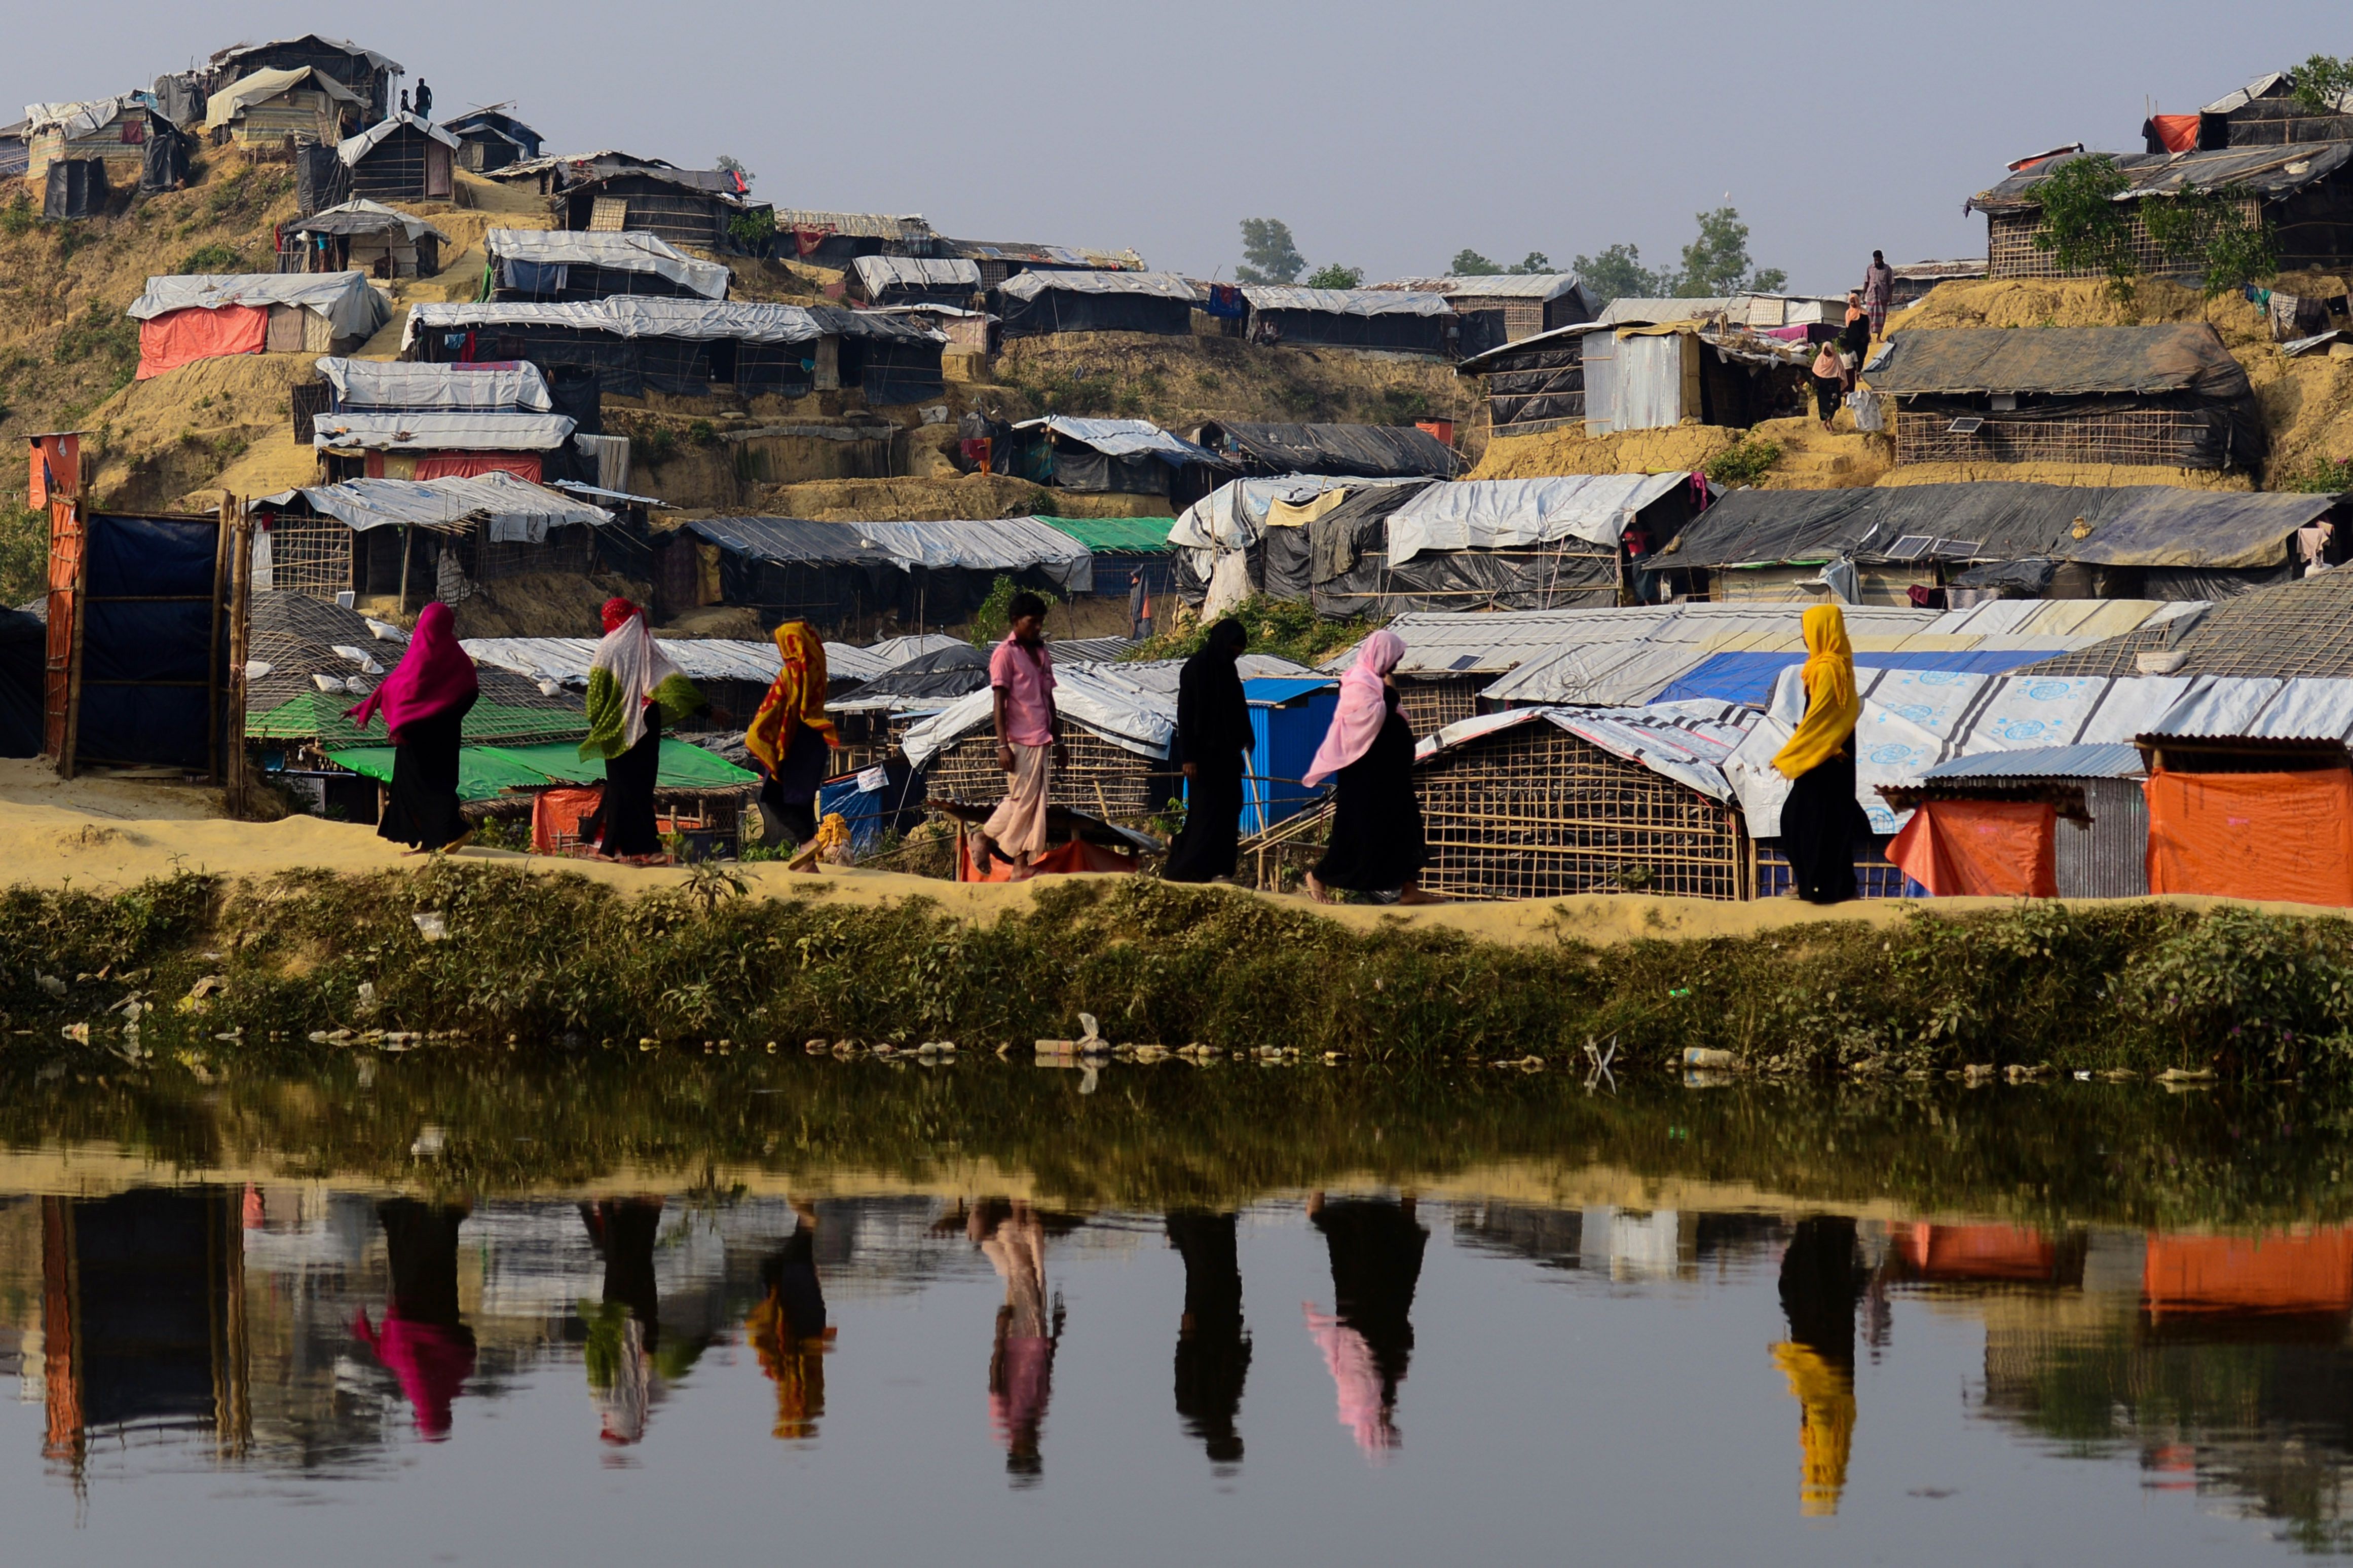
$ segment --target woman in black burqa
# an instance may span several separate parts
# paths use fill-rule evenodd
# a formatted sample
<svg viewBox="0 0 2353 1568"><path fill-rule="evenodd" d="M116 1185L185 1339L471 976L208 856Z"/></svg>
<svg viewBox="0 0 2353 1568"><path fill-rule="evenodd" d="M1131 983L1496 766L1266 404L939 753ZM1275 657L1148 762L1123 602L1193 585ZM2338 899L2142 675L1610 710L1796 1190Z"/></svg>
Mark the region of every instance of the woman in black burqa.
<svg viewBox="0 0 2353 1568"><path fill-rule="evenodd" d="M1181 671L1177 701L1177 741L1187 788L1186 824L1174 840L1163 875L1170 882L1204 882L1234 874L1247 758L1254 745L1247 702L1237 667L1247 644L1247 631L1240 621L1229 617L1212 626L1200 650L1187 660Z"/></svg>

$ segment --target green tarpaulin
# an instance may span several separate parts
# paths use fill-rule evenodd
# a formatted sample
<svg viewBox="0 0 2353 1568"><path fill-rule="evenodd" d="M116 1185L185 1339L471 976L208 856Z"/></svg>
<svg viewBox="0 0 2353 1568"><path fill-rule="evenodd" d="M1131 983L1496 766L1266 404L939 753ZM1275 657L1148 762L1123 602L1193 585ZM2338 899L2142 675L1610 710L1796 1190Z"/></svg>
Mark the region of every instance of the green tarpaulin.
<svg viewBox="0 0 2353 1568"><path fill-rule="evenodd" d="M313 691L299 695L262 712L248 713L246 729L248 739L316 740L326 749L361 743L363 735L344 714L360 700L345 692L327 693ZM465 742L483 744L519 741L530 743L586 734L586 713L579 710L543 709L478 701L464 719L462 732ZM381 720L371 726L370 736L383 735Z"/></svg>
<svg viewBox="0 0 2353 1568"><path fill-rule="evenodd" d="M1068 518L1041 515L1033 520L1051 527L1083 544L1092 552L1156 552L1168 550L1168 536L1174 525L1175 518Z"/></svg>
<svg viewBox="0 0 2353 1568"><path fill-rule="evenodd" d="M467 802L490 798L511 789L535 789L558 784L600 784L606 774L602 759L581 760L575 743L567 742L512 747L470 745L460 749L459 795ZM727 789L756 782L757 775L690 742L663 739L657 787L681 789ZM331 749L329 760L355 773L388 783L392 775L394 751L389 746Z"/></svg>

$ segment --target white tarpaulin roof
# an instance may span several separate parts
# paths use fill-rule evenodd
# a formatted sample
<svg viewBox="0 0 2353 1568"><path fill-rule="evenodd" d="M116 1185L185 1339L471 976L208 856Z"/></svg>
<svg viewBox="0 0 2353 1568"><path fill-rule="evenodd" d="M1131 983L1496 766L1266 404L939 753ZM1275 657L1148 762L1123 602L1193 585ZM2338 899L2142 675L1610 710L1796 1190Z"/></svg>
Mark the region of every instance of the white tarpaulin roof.
<svg viewBox="0 0 2353 1568"><path fill-rule="evenodd" d="M1396 314L1417 316L1451 316L1454 310L1447 296L1439 293L1383 289L1328 289L1285 286L1247 285L1240 291L1250 307L1259 310L1288 310L1368 317Z"/></svg>
<svg viewBox="0 0 2353 1568"><path fill-rule="evenodd" d="M1334 489L1353 489L1428 482L1420 479L1293 475L1237 479L1221 486L1178 514L1167 540L1172 547L1227 551L1246 548L1261 538L1271 507L1279 501L1299 506Z"/></svg>
<svg viewBox="0 0 2353 1568"><path fill-rule="evenodd" d="M626 338L658 337L783 343L814 342L825 334L817 321L806 309L792 305L622 296L596 300L565 303L521 302L426 302L413 305L404 331L403 349L413 345L417 331L496 325L547 325L607 332Z"/></svg>
<svg viewBox="0 0 2353 1568"><path fill-rule="evenodd" d="M942 634L917 634L882 640L869 647L836 642L826 642L828 679L868 680L914 658L953 647L966 646L965 640Z"/></svg>
<svg viewBox="0 0 2353 1568"><path fill-rule="evenodd" d="M977 293L982 286L978 263L966 259L877 256L859 256L852 264L869 298L879 298L883 291L893 287L921 289L961 289Z"/></svg>
<svg viewBox="0 0 2353 1568"><path fill-rule="evenodd" d="M611 522L611 513L500 471L471 478L448 477L424 480L358 479L330 486L305 487L257 500L257 505L283 507L301 497L315 510L357 531L396 525L448 526L470 521L486 525L492 542L543 542L550 527Z"/></svg>
<svg viewBox="0 0 2353 1568"><path fill-rule="evenodd" d="M571 437L575 421L562 415L488 409L378 411L319 414L315 416L313 446L321 449L414 452L439 451L550 451L560 447Z"/></svg>
<svg viewBox="0 0 2353 1568"><path fill-rule="evenodd" d="M498 410L547 414L554 407L541 369L528 361L496 368L420 363L365 361L330 356L318 359L316 367L332 386L344 411L385 410Z"/></svg>
<svg viewBox="0 0 2353 1568"><path fill-rule="evenodd" d="M565 686L585 687L599 639L589 637L496 637L462 639L461 645L473 659L538 680L552 680ZM734 679L773 682L780 668L780 657L775 643L744 640L658 637L659 648L691 679Z"/></svg>
<svg viewBox="0 0 2353 1568"><path fill-rule="evenodd" d="M207 131L227 124L246 109L308 83L334 100L357 106L364 101L338 80L308 66L290 69L263 69L250 74L213 94L207 102L205 124Z"/></svg>
<svg viewBox="0 0 2353 1568"><path fill-rule="evenodd" d="M338 157L348 167L353 167L372 150L404 126L411 127L455 150L460 146L456 138L438 125L406 111L396 111L385 120L361 132L340 142L336 149Z"/></svg>
<svg viewBox="0 0 2353 1568"><path fill-rule="evenodd" d="M1013 429L1043 428L1113 457L1153 456L1176 467L1195 463L1219 465L1224 461L1206 448L1143 420L1089 418L1056 415L1014 423Z"/></svg>
<svg viewBox="0 0 2353 1568"><path fill-rule="evenodd" d="M124 111L145 107L151 100L148 94L133 92L89 100L27 104L26 110L27 138L51 127L60 127L69 140L89 136Z"/></svg>
<svg viewBox="0 0 2353 1568"><path fill-rule="evenodd" d="M1057 665L1053 695L1056 711L1126 750L1155 759L1167 758L1176 736L1175 698L1117 673L1112 665ZM966 733L992 721L995 694L985 686L908 730L902 747L910 763L919 767Z"/></svg>
<svg viewBox="0 0 2353 1568"><path fill-rule="evenodd" d="M587 265L615 270L657 275L684 286L708 300L724 300L730 282L729 269L722 264L694 259L649 233L492 228L485 234L485 251L493 262L510 259L542 265Z"/></svg>
<svg viewBox="0 0 2353 1568"><path fill-rule="evenodd" d="M1511 710L1460 721L1422 740L1416 748L1418 763L1484 735L1532 721L1547 721L1612 753L1720 801L1731 802L1735 792L1723 769L1758 719L1754 710L1732 703L1701 700L1623 708L1552 708Z"/></svg>
<svg viewBox="0 0 2353 1568"><path fill-rule="evenodd" d="M443 244L450 243L450 237L425 220L364 198L357 198L322 210L297 222L290 231L299 234L369 234L397 228L410 242L429 234Z"/></svg>
<svg viewBox="0 0 2353 1568"><path fill-rule="evenodd" d="M389 300L370 285L363 272L348 271L324 274L181 275L150 277L145 289L125 313L142 321L185 309L218 309L230 306L304 308L326 316L335 337L370 337L391 317Z"/></svg>
<svg viewBox="0 0 2353 1568"><path fill-rule="evenodd" d="M1472 613L1419 613L1399 616L1390 626L1408 645L1398 671L1407 675L1503 674L1519 668L1534 673L1552 658L1564 658L1598 645L1640 641L1707 647L1711 651L1772 650L1801 647L1799 629L1805 604L1694 604ZM1890 606L1844 606L1847 626L1859 650L1893 649L1936 627L1947 613ZM1333 671L1345 668L1356 651L1353 647L1324 666ZM1536 693L1525 693L1521 700L1548 700Z"/></svg>
<svg viewBox="0 0 2353 1568"><path fill-rule="evenodd" d="M1388 519L1388 561L1395 566L1422 552L1551 543L1573 537L1614 551L1623 531L1642 509L1690 481L1686 472L1654 475L1625 474L1571 476L1529 479L1467 480L1430 486L1400 506Z"/></svg>
<svg viewBox="0 0 2353 1568"><path fill-rule="evenodd" d="M954 568L1001 571L1038 568L1075 593L1092 592L1092 552L1086 545L1057 529L1030 518L976 521L863 521L845 525L890 554L902 567Z"/></svg>
<svg viewBox="0 0 2353 1568"><path fill-rule="evenodd" d="M1504 274L1486 275L1448 275L1432 278L1398 279L1367 286L1375 289L1431 292L1451 299L1471 298L1513 298L1551 301L1579 287L1580 280L1575 273Z"/></svg>
<svg viewBox="0 0 2353 1568"><path fill-rule="evenodd" d="M1191 284L1179 276L1168 273L1049 269L1022 272L998 286L1004 297L1027 301L1050 289L1091 294L1142 294L1192 302L1198 299Z"/></svg>

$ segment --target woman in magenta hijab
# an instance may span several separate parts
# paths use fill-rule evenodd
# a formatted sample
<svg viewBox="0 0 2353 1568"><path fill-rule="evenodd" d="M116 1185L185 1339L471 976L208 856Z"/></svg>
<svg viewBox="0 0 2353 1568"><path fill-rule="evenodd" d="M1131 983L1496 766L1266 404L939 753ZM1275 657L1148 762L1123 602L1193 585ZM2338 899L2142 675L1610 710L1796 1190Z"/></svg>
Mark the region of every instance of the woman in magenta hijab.
<svg viewBox="0 0 2353 1568"><path fill-rule="evenodd" d="M1428 858L1422 820L1413 787L1414 737L1399 709L1391 673L1406 649L1397 634L1381 629L1366 638L1342 680L1333 721L1303 781L1311 787L1336 779L1333 820L1326 854L1307 878L1309 894L1318 902L1331 902L1334 888L1395 897L1400 904L1432 901L1419 888L1419 875Z"/></svg>
<svg viewBox="0 0 2353 1568"><path fill-rule="evenodd" d="M376 689L347 714L363 732L380 710L396 749L393 777L378 836L410 846L409 853L456 847L470 832L460 814L458 792L461 721L478 697L476 666L456 639L450 607L438 601L425 605L402 660Z"/></svg>

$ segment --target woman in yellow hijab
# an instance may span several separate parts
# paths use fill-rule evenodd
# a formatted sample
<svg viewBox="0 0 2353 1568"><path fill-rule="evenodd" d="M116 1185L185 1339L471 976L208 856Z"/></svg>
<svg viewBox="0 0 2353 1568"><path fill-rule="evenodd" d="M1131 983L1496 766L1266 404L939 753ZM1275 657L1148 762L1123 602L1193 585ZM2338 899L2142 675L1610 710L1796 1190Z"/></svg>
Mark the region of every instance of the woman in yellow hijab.
<svg viewBox="0 0 2353 1568"><path fill-rule="evenodd" d="M818 833L814 804L827 772L837 732L825 710L828 677L824 646L804 621L780 623L773 634L780 655L780 669L746 732L745 747L765 774L760 798L764 844L776 847L788 834L796 844L807 843Z"/></svg>
<svg viewBox="0 0 2353 1568"><path fill-rule="evenodd" d="M1807 657L1801 674L1807 699L1807 710L1790 739L1773 758L1773 766L1793 784L1781 815L1781 838L1799 896L1815 903L1833 903L1856 897L1852 839L1869 829L1856 799L1856 773L1852 737L1861 711L1852 649L1838 605L1822 605L1807 609L1801 620Z"/></svg>

